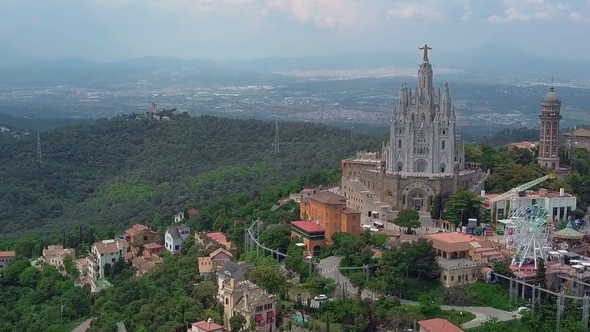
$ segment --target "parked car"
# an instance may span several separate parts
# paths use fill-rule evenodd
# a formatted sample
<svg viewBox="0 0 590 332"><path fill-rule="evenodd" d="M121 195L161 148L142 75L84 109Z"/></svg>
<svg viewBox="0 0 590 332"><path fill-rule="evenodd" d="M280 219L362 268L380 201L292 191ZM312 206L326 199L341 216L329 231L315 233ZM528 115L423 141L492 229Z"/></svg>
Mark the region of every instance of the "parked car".
<svg viewBox="0 0 590 332"><path fill-rule="evenodd" d="M328 299L328 298L325 294L321 294L317 296L313 299L316 301L324 301Z"/></svg>

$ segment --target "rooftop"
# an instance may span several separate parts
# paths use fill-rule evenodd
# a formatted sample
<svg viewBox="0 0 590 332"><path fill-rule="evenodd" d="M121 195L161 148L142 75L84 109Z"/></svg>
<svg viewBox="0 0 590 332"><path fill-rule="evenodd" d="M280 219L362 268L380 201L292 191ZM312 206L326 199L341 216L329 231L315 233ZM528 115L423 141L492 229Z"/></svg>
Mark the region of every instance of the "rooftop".
<svg viewBox="0 0 590 332"><path fill-rule="evenodd" d="M530 149L532 149L536 147L536 144L528 141L523 141L521 142L515 142L510 144L510 146L513 146L517 148Z"/></svg>
<svg viewBox="0 0 590 332"><path fill-rule="evenodd" d="M310 221L295 221L291 222L291 225L304 231L308 233L325 233L325 230L321 227L315 223Z"/></svg>
<svg viewBox="0 0 590 332"><path fill-rule="evenodd" d="M208 237L212 240L219 243L223 244L228 243L226 236L223 232L210 232L205 235Z"/></svg>
<svg viewBox="0 0 590 332"><path fill-rule="evenodd" d="M146 249L159 249L163 248L163 246L159 244L153 243L147 243L149 244L145 244L144 247Z"/></svg>
<svg viewBox="0 0 590 332"><path fill-rule="evenodd" d="M0 257L14 257L16 256L16 252L14 251L0 251Z"/></svg>
<svg viewBox="0 0 590 332"><path fill-rule="evenodd" d="M419 325L430 332L463 332L463 330L453 324L445 319L437 318L433 318L435 319L423 320L418 322Z"/></svg>
<svg viewBox="0 0 590 332"><path fill-rule="evenodd" d="M150 229L146 226L141 224L135 224L129 229L128 229L125 231L126 235L133 236L145 230L149 230Z"/></svg>
<svg viewBox="0 0 590 332"><path fill-rule="evenodd" d="M113 240L104 240L94 244L100 254L108 254L115 253L119 252L119 249L117 243Z"/></svg>
<svg viewBox="0 0 590 332"><path fill-rule="evenodd" d="M200 321L198 322L192 323L192 326L202 331L209 332L215 331L222 330L224 327L220 325L213 322L204 321Z"/></svg>
<svg viewBox="0 0 590 332"><path fill-rule="evenodd" d="M531 193L527 193L525 197L519 197L519 199L528 199L553 198L574 197L573 195L568 193L564 193L564 196L560 196L560 193L556 191L550 191L541 189L541 190L534 191ZM490 200L502 195L503 194L489 194L485 193L485 199ZM509 198L505 199L509 201Z"/></svg>
<svg viewBox="0 0 590 332"><path fill-rule="evenodd" d="M360 212L356 210L351 208L346 207L342 209L341 213L346 214L360 214Z"/></svg>
<svg viewBox="0 0 590 332"><path fill-rule="evenodd" d="M435 248L450 252L462 251L466 251L477 248L484 247L490 247L494 248L501 247L502 244L480 237L473 235L456 232L445 232L443 233L425 234L424 237L425 238L433 241L433 245Z"/></svg>
<svg viewBox="0 0 590 332"><path fill-rule="evenodd" d="M308 198L312 200L314 200L324 204L339 205L345 205L346 203L346 198L344 197L329 191L323 191L309 196Z"/></svg>
<svg viewBox="0 0 590 332"><path fill-rule="evenodd" d="M570 137L570 136L575 137L581 137L590 138L590 131L586 129L580 128L581 129L577 129L572 132L568 132L564 134L563 135L563 136Z"/></svg>

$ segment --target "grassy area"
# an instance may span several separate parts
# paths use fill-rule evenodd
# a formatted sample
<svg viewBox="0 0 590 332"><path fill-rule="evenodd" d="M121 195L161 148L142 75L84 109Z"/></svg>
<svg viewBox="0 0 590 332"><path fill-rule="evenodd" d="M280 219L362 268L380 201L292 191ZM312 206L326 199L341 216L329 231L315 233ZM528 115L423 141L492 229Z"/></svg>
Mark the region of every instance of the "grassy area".
<svg viewBox="0 0 590 332"><path fill-rule="evenodd" d="M460 326L465 323L471 321L477 317L472 313L467 311L447 310L449 311L443 310L438 314L436 315L437 317L435 318L441 318L446 319L452 323L458 326Z"/></svg>
<svg viewBox="0 0 590 332"><path fill-rule="evenodd" d="M502 310L508 311L512 310L509 299L509 295L505 288L501 285L497 284L488 284L484 282L476 282L468 285L468 290L475 294L475 298L473 302L473 306L479 306L490 307Z"/></svg>
<svg viewBox="0 0 590 332"><path fill-rule="evenodd" d="M402 296L402 298L407 300L414 301L418 301L421 295L425 294L429 294L436 298L444 298L445 290L444 286L440 282L436 281L426 281L411 279L407 279L407 286L405 287L405 291Z"/></svg>

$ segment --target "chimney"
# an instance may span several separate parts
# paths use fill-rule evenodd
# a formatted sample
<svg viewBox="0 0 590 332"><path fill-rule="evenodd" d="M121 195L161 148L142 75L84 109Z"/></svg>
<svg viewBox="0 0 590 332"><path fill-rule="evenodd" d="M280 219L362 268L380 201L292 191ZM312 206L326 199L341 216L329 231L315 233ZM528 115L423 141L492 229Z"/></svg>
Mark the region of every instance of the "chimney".
<svg viewBox="0 0 590 332"><path fill-rule="evenodd" d="M565 196L565 192L564 188L560 188L559 195L560 197L564 197Z"/></svg>
<svg viewBox="0 0 590 332"><path fill-rule="evenodd" d="M485 198L486 196L485 190L481 190L480 194L481 198Z"/></svg>

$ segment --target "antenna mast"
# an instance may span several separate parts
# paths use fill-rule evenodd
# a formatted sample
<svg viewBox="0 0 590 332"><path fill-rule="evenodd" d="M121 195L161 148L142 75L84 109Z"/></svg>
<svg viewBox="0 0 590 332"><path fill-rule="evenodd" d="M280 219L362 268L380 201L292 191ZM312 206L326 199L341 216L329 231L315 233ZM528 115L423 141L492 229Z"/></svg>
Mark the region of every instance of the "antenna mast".
<svg viewBox="0 0 590 332"><path fill-rule="evenodd" d="M275 120L275 133L274 150L275 152L279 152L279 142L280 144L279 135L279 127L278 120L279 119Z"/></svg>
<svg viewBox="0 0 590 332"><path fill-rule="evenodd" d="M354 128L354 120L352 120L351 129L351 138L353 141L355 137Z"/></svg>
<svg viewBox="0 0 590 332"><path fill-rule="evenodd" d="M38 131L37 138L37 162L41 163L42 161L41 144L41 139L40 134Z"/></svg>

